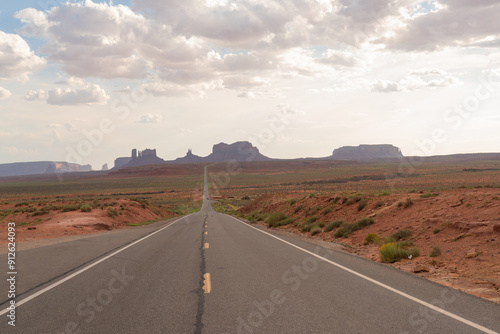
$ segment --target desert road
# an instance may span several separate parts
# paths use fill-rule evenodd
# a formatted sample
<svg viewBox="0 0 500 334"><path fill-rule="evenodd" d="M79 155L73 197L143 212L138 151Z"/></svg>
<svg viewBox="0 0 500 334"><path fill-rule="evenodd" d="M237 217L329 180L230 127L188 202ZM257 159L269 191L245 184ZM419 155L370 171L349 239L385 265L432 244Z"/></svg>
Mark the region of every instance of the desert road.
<svg viewBox="0 0 500 334"><path fill-rule="evenodd" d="M298 239L281 236L258 228L212 210L208 198L208 185L205 174L205 193L201 211L184 217L138 228L114 231L86 238L17 252L17 260L15 326L9 325L8 272L6 255L0 256L4 279L0 283L0 333L215 333L440 333L500 333L500 305L421 279L389 267Z"/></svg>

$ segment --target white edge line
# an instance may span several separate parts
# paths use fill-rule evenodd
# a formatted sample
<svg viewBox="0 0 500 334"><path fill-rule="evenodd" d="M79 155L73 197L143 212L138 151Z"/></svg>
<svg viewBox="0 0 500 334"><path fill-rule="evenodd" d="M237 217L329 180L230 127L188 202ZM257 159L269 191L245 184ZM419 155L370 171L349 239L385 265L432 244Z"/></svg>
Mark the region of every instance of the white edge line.
<svg viewBox="0 0 500 334"><path fill-rule="evenodd" d="M246 223L232 216L228 215L230 217L241 223L258 231L265 234L270 236L282 242L298 249L313 256L339 268L352 274L364 279L388 290L422 305L445 315L479 330L489 334L499 334L494 331L473 322L447 311L433 305L410 295L389 286L383 283L364 275L344 266L330 260L324 258L315 253L302 248L269 233L261 230Z"/></svg>
<svg viewBox="0 0 500 334"><path fill-rule="evenodd" d="M102 262L110 258L128 248L154 235L176 223L181 220L191 215L190 213L189 215L182 217L150 234L120 249L93 263L50 285L23 299L15 304L16 308L26 303L48 291L54 288L78 275L84 272ZM0 312L0 316L5 314L10 310L7 308Z"/></svg>

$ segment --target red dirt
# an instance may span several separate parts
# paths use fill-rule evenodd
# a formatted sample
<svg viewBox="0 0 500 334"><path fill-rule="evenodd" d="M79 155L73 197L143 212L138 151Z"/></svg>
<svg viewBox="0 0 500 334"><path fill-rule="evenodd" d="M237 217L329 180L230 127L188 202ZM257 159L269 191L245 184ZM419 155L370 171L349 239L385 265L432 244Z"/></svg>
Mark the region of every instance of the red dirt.
<svg viewBox="0 0 500 334"><path fill-rule="evenodd" d="M282 212L295 219L295 223L303 223L307 217L314 216L320 217L317 222L327 223L339 219L349 222L354 222L363 217L373 217L376 223L356 232L345 238L336 238L332 235L336 230L320 233L311 237L343 244L347 251L381 263L377 245L373 244L364 245L368 233L375 233L381 237L386 237L398 230L406 228L414 232L410 238L420 250L420 256L412 259L405 259L390 265L411 273L419 267L428 271L415 274L434 281L495 302L500 303L500 189L480 188L482 189L463 189L444 191L430 195L421 193L378 195L361 195L368 201L368 205L358 213L358 202L350 205L332 202L336 196L349 196L354 194L331 193L310 198L297 193L260 196L249 205L239 210L244 214L259 211L269 214L275 212ZM277 228L298 234L309 235L300 231L300 226L287 225ZM440 247L442 254L436 257L428 256L434 246ZM407 208L397 205L409 197L414 203ZM318 213L306 215L305 210L318 206ZM322 211L328 207L333 210L323 215ZM297 213L293 213L299 205L304 207ZM382 206L376 209L374 204L380 201ZM289 199L295 199L296 203L290 204Z"/></svg>

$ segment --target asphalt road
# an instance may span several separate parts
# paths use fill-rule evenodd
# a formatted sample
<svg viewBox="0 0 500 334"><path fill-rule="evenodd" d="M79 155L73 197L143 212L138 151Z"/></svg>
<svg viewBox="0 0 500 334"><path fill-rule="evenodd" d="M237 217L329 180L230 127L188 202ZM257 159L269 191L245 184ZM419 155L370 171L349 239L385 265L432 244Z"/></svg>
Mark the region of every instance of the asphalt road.
<svg viewBox="0 0 500 334"><path fill-rule="evenodd" d="M255 228L232 217L214 212L211 208L206 183L204 202L200 212L181 218L139 228L115 231L84 239L17 252L15 327L8 325L9 285L6 279L0 282L0 333L314 333L500 333L500 305L441 286L383 265L300 240L283 237ZM6 278L8 272L6 255L1 255L0 264Z"/></svg>

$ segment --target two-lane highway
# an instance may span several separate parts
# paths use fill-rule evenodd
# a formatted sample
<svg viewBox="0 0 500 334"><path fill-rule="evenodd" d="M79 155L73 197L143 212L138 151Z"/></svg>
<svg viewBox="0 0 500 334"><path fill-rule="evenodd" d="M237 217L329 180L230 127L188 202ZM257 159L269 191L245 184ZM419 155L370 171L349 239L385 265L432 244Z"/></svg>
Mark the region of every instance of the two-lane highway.
<svg viewBox="0 0 500 334"><path fill-rule="evenodd" d="M0 333L308 333L500 333L500 305L458 292L383 265L299 240L281 237L212 210L208 198L208 184L205 172L205 193L201 211L182 218L140 228L111 232L90 238L18 252L18 267L16 327L9 326L6 312L8 287L6 281L0 283L1 306ZM6 264L6 258L2 255L1 262Z"/></svg>

